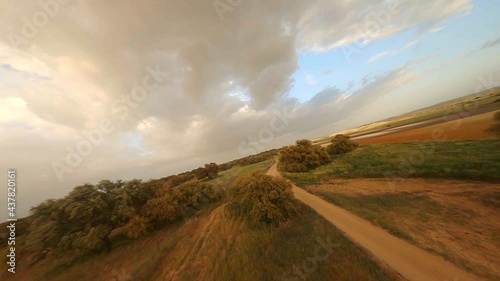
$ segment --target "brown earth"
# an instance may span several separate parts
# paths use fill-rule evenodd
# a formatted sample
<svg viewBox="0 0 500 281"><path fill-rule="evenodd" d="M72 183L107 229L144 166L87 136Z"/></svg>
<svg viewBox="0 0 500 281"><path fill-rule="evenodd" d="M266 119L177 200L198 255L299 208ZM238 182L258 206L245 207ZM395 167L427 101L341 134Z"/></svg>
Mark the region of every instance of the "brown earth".
<svg viewBox="0 0 500 281"><path fill-rule="evenodd" d="M396 143L412 141L433 140L433 132L440 132L445 134L447 140L454 140L477 139L491 137L491 136L484 132L493 122L493 116L495 112L486 113L464 118L433 125L415 129L403 130L393 133L382 135L374 134L362 137L363 138L354 138L358 143L365 144L390 143Z"/></svg>
<svg viewBox="0 0 500 281"><path fill-rule="evenodd" d="M434 280L439 281L450 280L455 280L459 281L466 280L470 281L482 279L459 268L453 264L436 255L432 254L390 234L382 228L374 225L369 222L310 193L293 184L293 191L295 196L301 201L308 205L343 232L353 241L357 243L369 251L377 258L402 275L405 279L419 281L426 280ZM277 161L269 170L267 174L272 176L281 177L281 175L277 169Z"/></svg>
<svg viewBox="0 0 500 281"><path fill-rule="evenodd" d="M500 230L500 219L498 221L500 184L470 181L409 178L401 182L394 189L386 179L336 179L324 184L307 187L313 193L346 195L350 197L360 199L372 196L382 195L385 200L390 200L390 196L384 195L399 195L407 199L409 195L431 200L417 200L406 207L377 210L376 218L378 222L406 233L411 237L413 243L418 246L447 257L454 262L482 275L489 276L494 280L500 280L500 270L498 266L500 259L500 242L498 234ZM357 209L364 208L358 204ZM411 208L411 212L405 212Z"/></svg>

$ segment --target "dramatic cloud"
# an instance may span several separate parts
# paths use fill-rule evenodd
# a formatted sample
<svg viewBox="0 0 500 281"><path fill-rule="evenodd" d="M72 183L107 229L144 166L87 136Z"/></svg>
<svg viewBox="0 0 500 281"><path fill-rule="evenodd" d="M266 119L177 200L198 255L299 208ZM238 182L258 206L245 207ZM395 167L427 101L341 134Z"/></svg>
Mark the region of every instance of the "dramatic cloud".
<svg viewBox="0 0 500 281"><path fill-rule="evenodd" d="M106 178L157 177L190 169L209 161L225 161L245 156L242 152L252 140L259 140L259 132L264 132L273 118L282 121L286 126L274 133L271 141L262 142L261 146L267 149L292 142L297 138L329 134L336 124L344 119L346 125L356 125L348 117L361 111L377 98L417 78L418 74L406 66L363 81L363 88L352 91L353 83L347 89L327 88L303 104L288 94L294 85L293 75L299 68L299 55L303 52L323 53L353 43L367 44L411 28L427 31L436 30L446 17L469 13L473 5L468 0L444 1L401 1L397 4L387 2L355 1L243 1L234 7L222 0L225 9L215 6L213 1L69 1L44 0L38 1L0 1L0 127L2 131L0 142L2 169L17 168L20 176L23 216L30 206L50 196L61 196L77 184ZM74 151L83 147L82 143L91 139L95 142L86 156L58 178L54 163L66 166ZM309 74L305 81L312 86L318 83L317 78ZM342 71L333 65L334 70L327 70L323 74L333 76ZM381 57L383 53L373 57L371 61Z"/></svg>
<svg viewBox="0 0 500 281"><path fill-rule="evenodd" d="M439 1L423 1L419 3L400 0L402 1L350 1L346 2L340 1L335 1L336 4L331 4L327 1L313 1L305 11L298 24L299 34L299 48L312 49L318 51L326 51L347 44L353 44L359 42L365 43L390 36L401 31L418 26L422 33L431 30L440 24L449 15L470 13L473 7L470 1L466 0L450 1L443 0Z"/></svg>

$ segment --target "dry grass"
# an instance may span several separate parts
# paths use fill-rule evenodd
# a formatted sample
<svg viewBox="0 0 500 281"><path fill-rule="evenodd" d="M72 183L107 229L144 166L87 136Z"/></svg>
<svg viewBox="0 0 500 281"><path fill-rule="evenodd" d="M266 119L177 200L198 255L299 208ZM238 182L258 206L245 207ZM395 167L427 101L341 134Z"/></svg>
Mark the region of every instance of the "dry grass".
<svg viewBox="0 0 500 281"><path fill-rule="evenodd" d="M370 259L369 254L352 243L336 229L306 206L302 206L303 210L300 216L279 228L267 227L256 228L249 225L240 217L234 216L223 206L210 214L209 219L195 231L193 236L188 243L176 248L163 259L161 271L150 280L192 280L237 281L296 280L290 277L283 279L284 274L291 274L293 266L300 266L304 260L314 255L314 250L317 246L316 238L330 239L335 245L334 251L328 259L318 264L318 268L307 276L307 280L353 280L396 280L396 274L387 269L381 269L375 262Z"/></svg>
<svg viewBox="0 0 500 281"><path fill-rule="evenodd" d="M500 270L498 266L500 262L500 222L497 217L500 212L500 184L450 180L407 179L393 187L385 179L344 179L340 180L332 180L326 184L310 186L307 189L342 207L359 215L386 229L390 232L419 246L441 255L458 265L477 274L493 280L500 280Z"/></svg>
<svg viewBox="0 0 500 281"><path fill-rule="evenodd" d="M111 253L98 256L90 256L65 264L55 257L51 257L33 267L20 269L10 280L30 281L34 280L127 281L193 280L214 281L259 281L294 280L293 267L302 268L302 263L315 255L315 250L319 245L317 241L318 237L333 244L333 250L326 260L318 262L317 267L306 276L308 281L345 280L376 281L402 280L397 274L374 261L368 253L350 241L337 229L309 208L303 205L300 215L279 228L263 226L259 228L247 224L244 218L232 215L224 205L207 209L198 216L185 223L178 223L137 241L118 247Z"/></svg>
<svg viewBox="0 0 500 281"><path fill-rule="evenodd" d="M356 141L362 144L393 143L416 141L420 141L432 139L433 132L438 130L445 135L447 140L457 140L478 139L492 137L484 131L493 124L493 115L497 112L489 112L487 113L481 114L465 118L425 127L401 132L393 133L387 135L365 138Z"/></svg>
<svg viewBox="0 0 500 281"><path fill-rule="evenodd" d="M480 93L452 100L425 108L376 122L340 132L314 140L315 144L327 145L335 134L344 134L354 137L359 137L366 136L366 139L359 140L362 144L383 143L393 143L407 141L413 141L431 138L432 129L437 127L446 131L450 140L474 139L487 137L483 130L491 123L492 119L488 120L488 116L481 113L496 111L499 109L500 88L498 87ZM431 122L429 121L441 123L435 126L429 126L426 128L412 130L404 129L412 124ZM463 118L464 123L457 127L455 121L446 124L447 121ZM379 133L392 131L396 128L400 128L396 132L386 136L377 136ZM482 117L474 118L466 118L475 114L483 115ZM374 133L376 134L370 137L369 135Z"/></svg>
<svg viewBox="0 0 500 281"><path fill-rule="evenodd" d="M197 215L186 221L177 221L138 240L131 240L119 235L113 238L114 249L110 253L98 255L68 255L60 257L52 255L29 268L22 257L16 275L6 274L5 265L0 266L1 271L0 280L27 281L64 281L68 280L91 281L153 281L168 280L239 281L296 280L292 268L296 267L301 268L304 261L315 255L315 250L318 246L317 237L331 241L334 246L333 251L326 260L319 262L317 268L307 275L307 281L342 280L379 281L400 280L399 276L383 264L379 264L365 251L353 243L332 225L306 206L302 206L300 214L289 222L279 227L264 226L256 227L247 223L244 217L237 216L220 203L207 206ZM237 176L257 170L265 170L274 162L271 160L244 167L237 167L223 173L213 182L223 189ZM284 273L289 275L283 279Z"/></svg>

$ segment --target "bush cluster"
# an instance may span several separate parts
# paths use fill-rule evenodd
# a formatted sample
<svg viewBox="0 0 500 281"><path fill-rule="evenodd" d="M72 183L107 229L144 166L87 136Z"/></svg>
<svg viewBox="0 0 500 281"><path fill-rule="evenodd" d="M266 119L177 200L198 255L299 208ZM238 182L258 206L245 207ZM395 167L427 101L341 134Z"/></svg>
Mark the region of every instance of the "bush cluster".
<svg viewBox="0 0 500 281"><path fill-rule="evenodd" d="M211 179L217 178L219 170L219 166L215 163L208 163L210 164L205 164L205 166L204 167L200 167L192 171L192 175L193 173L197 178L201 180L206 178Z"/></svg>
<svg viewBox="0 0 500 281"><path fill-rule="evenodd" d="M339 134L334 136L335 137L331 140L331 144L328 147L328 152L334 155L347 153L356 149L359 145L357 142L351 140L349 136Z"/></svg>
<svg viewBox="0 0 500 281"><path fill-rule="evenodd" d="M132 180L127 182L103 180L97 185L87 184L75 187L68 195L60 199L46 201L33 208L30 215L27 219L30 225L26 238L28 249L35 251L41 251L48 248L60 251L69 251L73 250L87 252L111 251L110 233L114 230L120 228L131 238L137 238L158 226L164 221L170 221L191 215L204 205L220 199L220 194L209 184L196 180L192 174L185 174L146 182L139 180Z"/></svg>
<svg viewBox="0 0 500 281"><path fill-rule="evenodd" d="M284 171L289 172L305 172L316 167L326 164L330 162L330 157L326 149L323 148L318 145L313 145L311 141L307 140L298 140L295 145L285 147L281 150L280 165Z"/></svg>
<svg viewBox="0 0 500 281"><path fill-rule="evenodd" d="M284 179L256 173L250 175L241 177L234 182L230 190L229 198L232 204L238 207L237 211L241 214L247 215L251 222L257 224L262 223L272 225L278 225L285 222L296 214L298 206L292 191L292 186Z"/></svg>
<svg viewBox="0 0 500 281"><path fill-rule="evenodd" d="M148 219L149 222L156 224L163 221L171 221L183 217L185 218L193 214L194 211L198 210L205 204L213 202L219 199L222 195L212 185L196 180L192 180L177 186L172 186L168 183L156 191L154 197L145 204L144 213L144 217Z"/></svg>

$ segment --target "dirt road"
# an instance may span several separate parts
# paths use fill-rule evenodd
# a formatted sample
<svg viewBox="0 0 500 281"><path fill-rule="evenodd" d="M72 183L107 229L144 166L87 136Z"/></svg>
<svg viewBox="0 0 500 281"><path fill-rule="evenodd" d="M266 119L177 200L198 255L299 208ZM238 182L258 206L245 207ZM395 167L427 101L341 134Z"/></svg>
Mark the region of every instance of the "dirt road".
<svg viewBox="0 0 500 281"><path fill-rule="evenodd" d="M405 278L412 281L470 281L483 280L459 268L440 257L427 252L407 242L393 236L386 231L355 215L354 215L343 209L331 204L317 196L313 195L298 187L292 184L294 194L296 198L308 205L343 232L353 241L357 243L369 251L377 258L399 273ZM277 169L277 161L269 170L267 174L272 176L281 177L281 175Z"/></svg>

